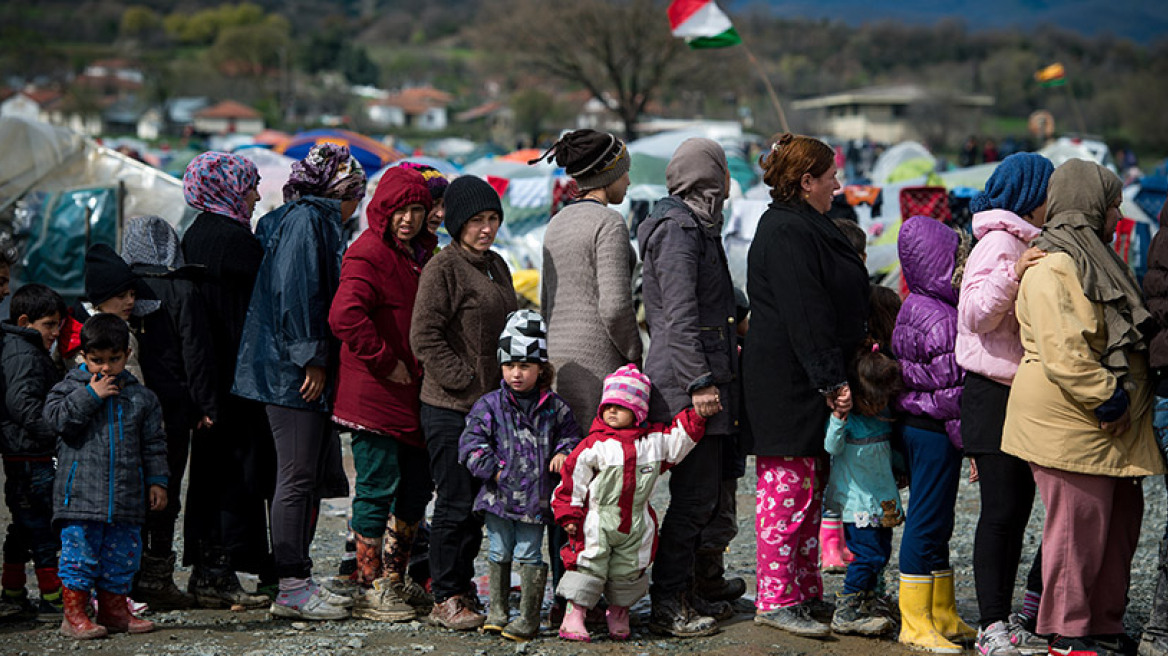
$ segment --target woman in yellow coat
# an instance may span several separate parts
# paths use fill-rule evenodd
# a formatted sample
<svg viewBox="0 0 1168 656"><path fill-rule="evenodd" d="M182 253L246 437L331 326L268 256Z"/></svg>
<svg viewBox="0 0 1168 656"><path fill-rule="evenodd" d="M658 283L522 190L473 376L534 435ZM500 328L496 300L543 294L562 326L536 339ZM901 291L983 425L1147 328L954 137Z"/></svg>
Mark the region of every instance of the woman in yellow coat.
<svg viewBox="0 0 1168 656"><path fill-rule="evenodd" d="M1163 473L1164 466L1153 435L1147 348L1148 314L1133 274L1110 246L1120 216L1121 182L1111 171L1088 161L1071 160L1056 170L1049 182L1048 222L1034 244L1049 253L1022 278L1016 308L1025 354L1010 392L1002 450L1029 462L1046 508L1042 561L1044 588L1036 632L1058 635L1052 649L1102 653L1127 641L1122 624L1132 560L1138 542L1143 506L1141 477Z"/></svg>

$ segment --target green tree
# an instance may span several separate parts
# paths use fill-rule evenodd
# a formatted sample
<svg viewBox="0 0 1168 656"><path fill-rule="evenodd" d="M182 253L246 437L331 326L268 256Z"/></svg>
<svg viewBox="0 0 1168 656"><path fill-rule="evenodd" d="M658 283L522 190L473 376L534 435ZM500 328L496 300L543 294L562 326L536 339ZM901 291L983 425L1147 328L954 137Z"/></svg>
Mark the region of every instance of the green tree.
<svg viewBox="0 0 1168 656"><path fill-rule="evenodd" d="M211 62L222 72L231 76L259 76L265 71L279 68L290 44L290 28L288 22L281 17L272 15L266 18L262 23L230 26L222 29L208 53Z"/></svg>
<svg viewBox="0 0 1168 656"><path fill-rule="evenodd" d="M135 5L129 7L123 12L120 23L119 34L124 38L137 38L150 35L162 27L162 17L155 11L147 7Z"/></svg>
<svg viewBox="0 0 1168 656"><path fill-rule="evenodd" d="M477 32L480 42L496 50L530 62L547 73L568 83L584 87L622 121L626 138L630 140L637 137L637 123L648 105L680 69L684 42L672 36L664 19L666 3L656 0L579 0L549 3L544 0L496 0L488 4Z"/></svg>
<svg viewBox="0 0 1168 656"><path fill-rule="evenodd" d="M528 136L532 145L541 144L541 135L549 122L558 119L563 112L552 95L538 89L526 89L513 94L510 100L510 107L514 115L515 126L518 132Z"/></svg>

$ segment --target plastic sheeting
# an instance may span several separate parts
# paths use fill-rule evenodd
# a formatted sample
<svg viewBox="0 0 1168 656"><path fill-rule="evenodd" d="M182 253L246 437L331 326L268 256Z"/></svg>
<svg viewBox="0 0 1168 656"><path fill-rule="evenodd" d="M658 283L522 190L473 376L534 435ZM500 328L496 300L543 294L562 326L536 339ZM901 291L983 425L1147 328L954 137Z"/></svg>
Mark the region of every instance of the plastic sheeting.
<svg viewBox="0 0 1168 656"><path fill-rule="evenodd" d="M184 203L181 180L81 137L69 130L39 122L9 117L0 120L0 152L5 152L0 169L0 217L10 221L21 242L22 268L15 273L20 280L42 282L68 297L81 294L84 252L91 244L104 243L120 248L121 226L126 218L143 215L157 215L178 227L195 214Z"/></svg>
<svg viewBox="0 0 1168 656"><path fill-rule="evenodd" d="M870 176L872 184L883 185L889 182L894 173L903 165L913 160L926 160L934 167L936 162L935 158L922 144L912 141L905 141L891 147L882 153L875 163Z"/></svg>

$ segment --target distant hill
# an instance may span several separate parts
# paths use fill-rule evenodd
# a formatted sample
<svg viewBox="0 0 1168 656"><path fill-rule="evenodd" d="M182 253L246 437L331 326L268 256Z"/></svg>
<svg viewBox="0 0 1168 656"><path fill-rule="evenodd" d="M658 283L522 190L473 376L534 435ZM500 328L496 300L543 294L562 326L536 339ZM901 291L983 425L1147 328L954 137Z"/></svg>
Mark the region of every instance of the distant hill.
<svg viewBox="0 0 1168 656"><path fill-rule="evenodd" d="M734 12L761 5L768 6L775 15L790 18L831 18L853 25L880 20L891 20L922 24L931 24L946 18L961 18L971 30L1006 28L1032 29L1045 23L1091 36L1110 33L1145 44L1168 37L1168 3L1161 0L949 0L942 2L934 0L751 0L732 2L722 1Z"/></svg>

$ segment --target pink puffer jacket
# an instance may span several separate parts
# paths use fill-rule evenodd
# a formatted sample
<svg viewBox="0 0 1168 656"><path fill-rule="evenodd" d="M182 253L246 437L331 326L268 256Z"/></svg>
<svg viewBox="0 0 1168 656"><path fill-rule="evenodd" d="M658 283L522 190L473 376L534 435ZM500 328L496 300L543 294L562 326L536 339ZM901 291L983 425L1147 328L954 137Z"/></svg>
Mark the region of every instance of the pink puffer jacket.
<svg viewBox="0 0 1168 656"><path fill-rule="evenodd" d="M975 214L973 218L973 234L979 241L967 259L958 306L958 334L956 344L957 363L966 370L974 372L1006 385L1011 385L1023 353L1015 310L1019 282L1013 266L1041 230L1008 210L993 209Z"/></svg>

